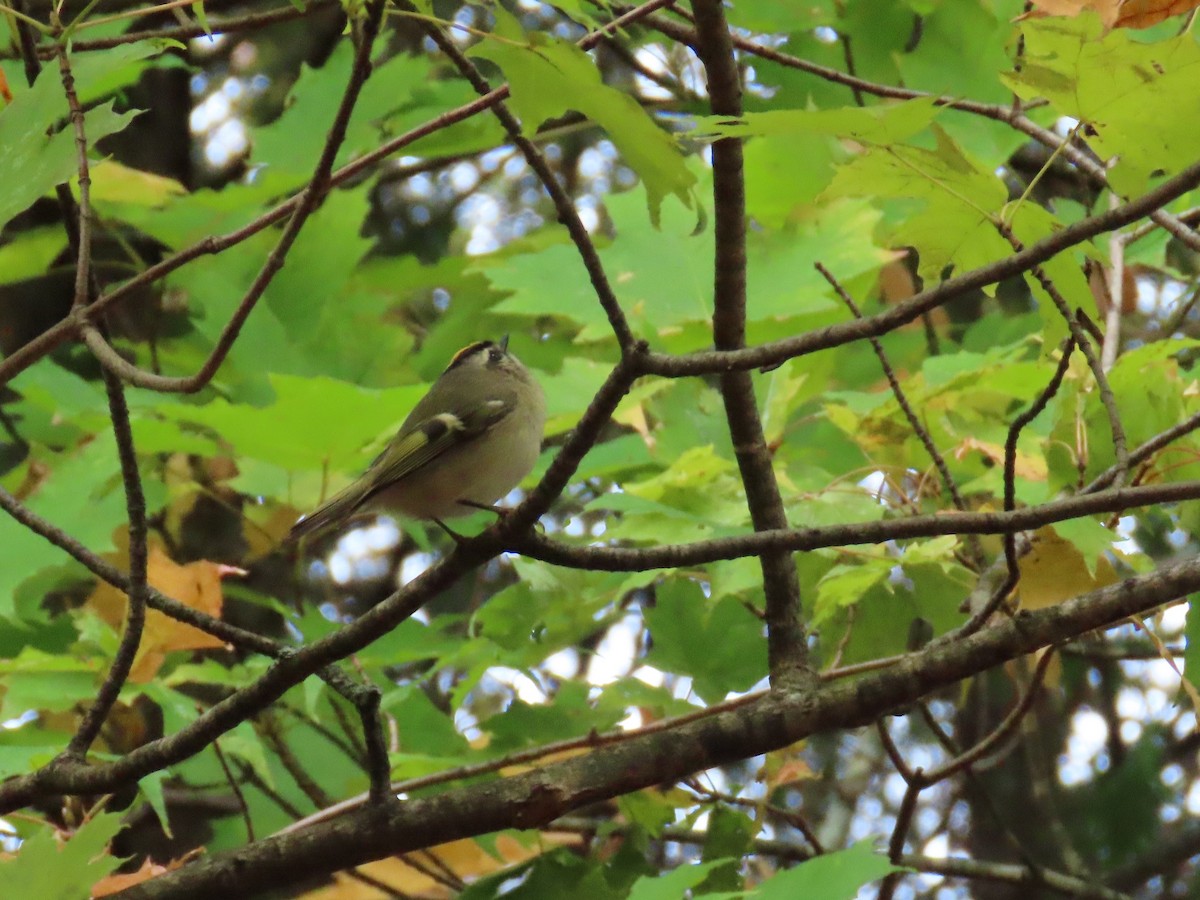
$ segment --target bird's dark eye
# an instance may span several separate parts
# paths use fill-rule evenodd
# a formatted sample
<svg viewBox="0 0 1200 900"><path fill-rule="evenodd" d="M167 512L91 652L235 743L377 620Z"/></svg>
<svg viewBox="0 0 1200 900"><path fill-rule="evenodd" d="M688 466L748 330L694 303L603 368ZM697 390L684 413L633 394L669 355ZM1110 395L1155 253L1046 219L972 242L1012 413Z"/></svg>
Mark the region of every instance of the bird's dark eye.
<svg viewBox="0 0 1200 900"><path fill-rule="evenodd" d="M498 348L493 347L489 350L488 357L490 364L497 364L502 360L504 353Z"/></svg>

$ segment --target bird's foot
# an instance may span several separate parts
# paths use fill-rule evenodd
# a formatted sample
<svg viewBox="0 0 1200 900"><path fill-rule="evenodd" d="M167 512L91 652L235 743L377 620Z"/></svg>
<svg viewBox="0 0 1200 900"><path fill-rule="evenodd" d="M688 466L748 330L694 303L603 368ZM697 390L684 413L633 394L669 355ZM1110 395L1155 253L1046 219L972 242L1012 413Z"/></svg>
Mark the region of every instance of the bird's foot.
<svg viewBox="0 0 1200 900"><path fill-rule="evenodd" d="M433 518L434 522L454 541L456 545L460 546L467 542L467 538L448 527L441 519Z"/></svg>
<svg viewBox="0 0 1200 900"><path fill-rule="evenodd" d="M509 514L510 510L493 504L488 504L466 499L461 499L456 502L460 505L495 513L498 517L503 518Z"/></svg>

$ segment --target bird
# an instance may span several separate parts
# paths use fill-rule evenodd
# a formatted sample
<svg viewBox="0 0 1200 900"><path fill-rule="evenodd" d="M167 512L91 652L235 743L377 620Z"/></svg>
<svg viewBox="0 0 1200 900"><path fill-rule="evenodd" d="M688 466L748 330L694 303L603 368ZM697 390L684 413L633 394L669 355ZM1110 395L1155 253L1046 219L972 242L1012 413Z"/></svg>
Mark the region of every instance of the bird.
<svg viewBox="0 0 1200 900"><path fill-rule="evenodd" d="M540 452L546 417L545 395L541 385L515 355L509 352L507 334L499 342L480 340L461 349L408 415L394 437L360 477L296 523L288 534L288 542L321 533L363 512L385 512L404 518L435 521L453 535L441 520L469 514L477 508L493 508L493 504L514 488L532 469Z"/></svg>

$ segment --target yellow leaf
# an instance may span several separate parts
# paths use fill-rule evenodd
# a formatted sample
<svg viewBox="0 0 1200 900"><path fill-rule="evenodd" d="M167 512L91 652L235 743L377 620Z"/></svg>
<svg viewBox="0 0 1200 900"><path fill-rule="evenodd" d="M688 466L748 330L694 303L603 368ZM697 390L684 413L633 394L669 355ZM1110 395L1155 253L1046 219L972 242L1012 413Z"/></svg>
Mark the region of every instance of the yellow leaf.
<svg viewBox="0 0 1200 900"><path fill-rule="evenodd" d="M1004 449L1001 445L967 437L954 451L955 458L960 460L972 452L978 452L999 465L1003 465L1005 456ZM1021 453L1019 449L1015 455L1014 470L1018 477L1033 481L1044 481L1049 471L1044 458Z"/></svg>
<svg viewBox="0 0 1200 900"><path fill-rule="evenodd" d="M1021 578L1018 589L1021 607L1028 609L1038 609L1055 605L1065 600L1116 582L1118 578L1107 558L1102 556L1097 560L1094 577L1090 572L1082 553L1072 544L1047 528L1039 531L1035 537L1031 551L1019 561Z"/></svg>
<svg viewBox="0 0 1200 900"><path fill-rule="evenodd" d="M171 198L185 194L186 190L178 181L145 171L130 168L108 158L91 166L90 173L93 182L91 188L93 200L128 203L155 208L164 206Z"/></svg>

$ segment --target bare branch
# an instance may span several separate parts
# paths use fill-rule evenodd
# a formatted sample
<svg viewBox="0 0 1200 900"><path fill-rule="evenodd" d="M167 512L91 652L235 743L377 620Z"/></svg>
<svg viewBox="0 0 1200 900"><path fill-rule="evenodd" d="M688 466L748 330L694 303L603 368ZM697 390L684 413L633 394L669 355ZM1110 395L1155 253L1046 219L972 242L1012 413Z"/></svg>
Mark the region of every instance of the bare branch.
<svg viewBox="0 0 1200 900"><path fill-rule="evenodd" d="M746 210L741 140L727 137L712 144L715 234L713 335L717 352L737 351L745 347L746 309ZM754 529L759 532L787 527L787 518L767 447L751 375L746 371L725 370L720 373L720 391ZM769 670L774 686L810 687L814 674L808 669L804 627L801 621L799 581L796 566L790 552L766 552L760 555L766 611ZM738 117L741 113L741 74L735 61L729 29L720 0L693 0L697 27L698 53L707 75L711 108L715 115Z"/></svg>
<svg viewBox="0 0 1200 900"><path fill-rule="evenodd" d="M652 569L690 566L757 555L768 549L785 549L795 552L831 547L880 543L911 538L949 535L1014 533L1097 513L1118 511L1200 497L1200 481L1145 485L1078 495L1015 511L955 512L809 528L782 529L684 544L634 548L603 546L575 547L537 534L511 541L509 550L558 565L606 571L644 571Z"/></svg>

